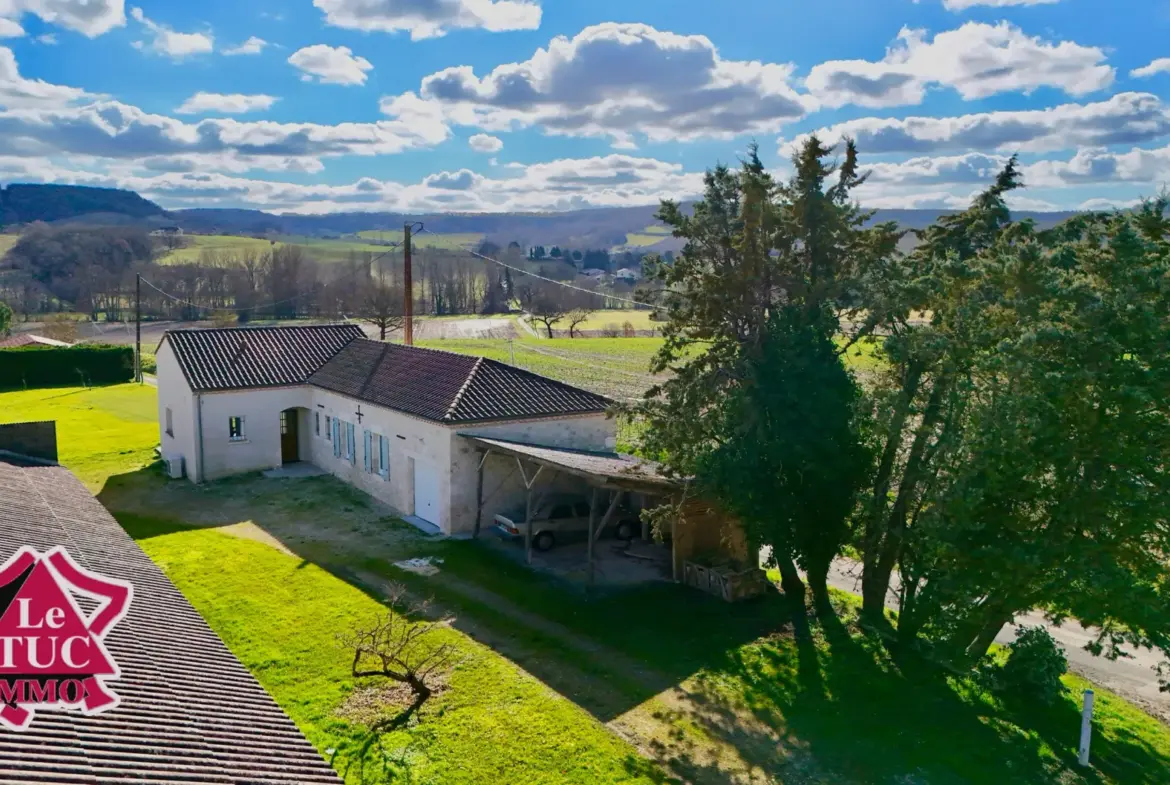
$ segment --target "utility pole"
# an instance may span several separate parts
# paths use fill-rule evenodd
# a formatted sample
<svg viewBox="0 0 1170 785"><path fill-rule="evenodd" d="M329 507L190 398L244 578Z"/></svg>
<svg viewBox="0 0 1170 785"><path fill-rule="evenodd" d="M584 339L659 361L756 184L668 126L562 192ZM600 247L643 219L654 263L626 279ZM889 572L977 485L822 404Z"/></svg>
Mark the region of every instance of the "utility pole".
<svg viewBox="0 0 1170 785"><path fill-rule="evenodd" d="M515 356L514 349L513 338L508 338L511 359L511 365L515 367Z"/></svg>
<svg viewBox="0 0 1170 785"><path fill-rule="evenodd" d="M413 345L413 295L412 272L412 248L411 237L414 224L406 223L404 227L404 329L404 345Z"/></svg>
<svg viewBox="0 0 1170 785"><path fill-rule="evenodd" d="M140 385L143 381L141 354L141 274L136 272L136 340L135 363L135 379Z"/></svg>

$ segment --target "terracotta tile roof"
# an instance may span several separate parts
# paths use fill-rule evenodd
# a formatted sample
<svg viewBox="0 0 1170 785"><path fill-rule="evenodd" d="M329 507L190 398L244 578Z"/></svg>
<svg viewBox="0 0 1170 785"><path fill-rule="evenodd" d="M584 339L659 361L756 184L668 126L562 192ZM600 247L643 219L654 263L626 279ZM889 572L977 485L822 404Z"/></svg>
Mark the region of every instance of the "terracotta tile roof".
<svg viewBox="0 0 1170 785"><path fill-rule="evenodd" d="M452 423L532 418L536 417L604 412L612 402L603 396L485 358L361 339L348 344L309 378L309 384L363 401L439 422Z"/></svg>
<svg viewBox="0 0 1170 785"><path fill-rule="evenodd" d="M319 325L312 326L254 327L213 329L172 330L164 334L163 341L169 341L191 389L198 392L269 387L301 384L344 346L363 335L358 325Z"/></svg>
<svg viewBox="0 0 1170 785"><path fill-rule="evenodd" d="M0 460L0 562L24 544L43 550L63 544L76 561L102 574L132 581L135 593L128 615L105 637L107 646L123 673L109 685L123 700L116 709L91 717L60 711L39 711L28 729L20 733L0 728L0 785L145 783L227 784L337 783L341 782L301 733L172 584L75 477L62 467L24 466ZM79 602L87 613L94 603Z"/></svg>
<svg viewBox="0 0 1170 785"><path fill-rule="evenodd" d="M496 452L528 458L538 463L549 464L572 474L611 481L613 485L656 486L668 487L679 485L679 481L663 475L661 464L634 456L608 452L577 450L478 436L473 433L460 433L466 438Z"/></svg>
<svg viewBox="0 0 1170 785"><path fill-rule="evenodd" d="M37 335L21 332L4 337L0 336L0 348L14 348L32 345L62 347L69 347L71 344Z"/></svg>

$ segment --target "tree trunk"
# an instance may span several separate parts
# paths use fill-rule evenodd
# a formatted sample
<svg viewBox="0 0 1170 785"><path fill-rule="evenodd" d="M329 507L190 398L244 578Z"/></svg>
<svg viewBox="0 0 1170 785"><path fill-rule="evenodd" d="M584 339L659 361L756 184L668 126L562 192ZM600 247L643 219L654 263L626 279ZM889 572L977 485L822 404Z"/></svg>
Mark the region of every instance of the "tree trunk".
<svg viewBox="0 0 1170 785"><path fill-rule="evenodd" d="M920 362L913 362L908 366L902 390L891 418L885 447L875 477L873 497L863 537L863 576L862 580L863 614L877 620L883 617L885 605L885 596L889 581L889 573L882 579L877 569L886 523L886 507L894 466L912 401L916 395L925 366Z"/></svg>
<svg viewBox="0 0 1170 785"><path fill-rule="evenodd" d="M781 586L784 594L799 605L803 605L805 594L805 586L793 561L790 556L773 554L781 575Z"/></svg>
<svg viewBox="0 0 1170 785"><path fill-rule="evenodd" d="M911 505L916 497L918 488L927 475L924 459L927 444L941 417L943 400L948 385L945 377L938 376L935 380L921 423L918 428L904 469L897 496L888 516L876 563L871 564L874 584L888 588L894 568L900 557L906 533L907 519Z"/></svg>
<svg viewBox="0 0 1170 785"><path fill-rule="evenodd" d="M812 593L814 604L818 611L831 610L831 604L827 579L829 564L819 565L810 565L807 574L808 585Z"/></svg>

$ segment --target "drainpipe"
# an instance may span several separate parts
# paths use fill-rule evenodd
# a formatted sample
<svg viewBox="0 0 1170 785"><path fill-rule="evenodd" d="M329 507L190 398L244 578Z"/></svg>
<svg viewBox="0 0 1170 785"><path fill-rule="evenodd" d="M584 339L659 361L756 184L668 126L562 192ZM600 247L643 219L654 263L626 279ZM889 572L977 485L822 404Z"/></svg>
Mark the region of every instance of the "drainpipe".
<svg viewBox="0 0 1170 785"><path fill-rule="evenodd" d="M197 408L197 473L199 478L198 482L201 483L205 481L203 474L204 462L204 445L202 419L203 397L201 394L196 394Z"/></svg>

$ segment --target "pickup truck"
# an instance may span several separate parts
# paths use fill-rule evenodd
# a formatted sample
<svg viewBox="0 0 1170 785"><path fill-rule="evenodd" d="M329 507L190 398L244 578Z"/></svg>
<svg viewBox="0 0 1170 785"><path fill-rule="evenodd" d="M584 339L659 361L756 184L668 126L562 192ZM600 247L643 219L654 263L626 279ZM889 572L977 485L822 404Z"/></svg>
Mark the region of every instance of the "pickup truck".
<svg viewBox="0 0 1170 785"><path fill-rule="evenodd" d="M579 496L559 495L545 498L532 513L532 537L533 547L541 551L547 551L558 543L587 536L589 525L589 505L585 499ZM497 514L494 518L494 528L500 536L510 539L519 539L525 537L525 509L522 507L507 514ZM618 508L607 527L620 539L633 539L641 527L637 514ZM598 522L605 513L601 510L598 515Z"/></svg>

